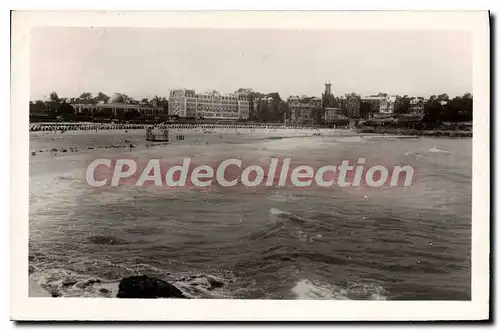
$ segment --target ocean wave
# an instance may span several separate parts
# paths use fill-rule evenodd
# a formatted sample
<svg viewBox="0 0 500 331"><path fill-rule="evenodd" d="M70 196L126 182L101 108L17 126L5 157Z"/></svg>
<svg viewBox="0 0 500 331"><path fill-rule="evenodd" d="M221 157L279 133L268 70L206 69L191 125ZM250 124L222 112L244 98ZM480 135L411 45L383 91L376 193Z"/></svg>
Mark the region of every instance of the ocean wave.
<svg viewBox="0 0 500 331"><path fill-rule="evenodd" d="M438 153L451 154L451 152L449 151L440 149L435 146L429 150L429 152L434 153Z"/></svg>
<svg viewBox="0 0 500 331"><path fill-rule="evenodd" d="M121 239L113 236L103 236L98 235L94 236L89 236L86 240L93 244L106 245L114 245L127 244L127 241Z"/></svg>
<svg viewBox="0 0 500 331"><path fill-rule="evenodd" d="M55 179L57 181L71 181L76 179L76 177L68 176L56 176Z"/></svg>
<svg viewBox="0 0 500 331"><path fill-rule="evenodd" d="M271 208L269 212L270 214L271 215L276 216L279 218L292 221L307 222L307 220L306 219L292 213L281 210L277 208Z"/></svg>
<svg viewBox="0 0 500 331"><path fill-rule="evenodd" d="M280 192L272 192L268 195L267 199L271 201L280 202L298 201L302 200L302 198L297 196L290 193Z"/></svg>
<svg viewBox="0 0 500 331"><path fill-rule="evenodd" d="M292 291L297 299L334 300L386 300L387 298L385 294L386 292L381 286L373 284L367 284L351 283L345 286L339 286L322 282L315 281L311 281L307 279L300 279L292 289Z"/></svg>
<svg viewBox="0 0 500 331"><path fill-rule="evenodd" d="M62 268L53 268L42 270L38 269L30 275L30 278L39 285L53 297L58 297L62 296L69 297L80 297L107 296L109 291L102 291L100 290L103 280L99 278L87 275L80 274L76 272Z"/></svg>

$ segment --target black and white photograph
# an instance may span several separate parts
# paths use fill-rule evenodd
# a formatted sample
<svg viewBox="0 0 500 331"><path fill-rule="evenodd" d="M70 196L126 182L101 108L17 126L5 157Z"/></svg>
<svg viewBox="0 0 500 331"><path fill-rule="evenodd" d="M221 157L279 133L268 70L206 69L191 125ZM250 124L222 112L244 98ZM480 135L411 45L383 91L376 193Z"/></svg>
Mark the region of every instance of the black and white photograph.
<svg viewBox="0 0 500 331"><path fill-rule="evenodd" d="M467 319L488 317L489 251L489 22L488 12L428 12L421 12L323 13L253 12L133 13L13 12L12 49L19 55L12 61L13 122L13 182L13 233L20 239L14 243L13 288L22 288L16 308L18 318L50 318L92 319L86 309L95 302L96 319L197 319L189 305L213 306L214 316L225 316L216 302L232 307L236 318L253 319L240 304L281 306L293 305L294 314L310 308L303 318L348 319L411 319L411 303L427 307L414 319ZM184 313L144 314L133 309L147 304L186 307ZM101 310L115 305L129 309L114 313ZM50 313L49 305L74 307ZM353 301L365 306L361 312L348 303ZM388 308L391 301L402 305L396 310ZM329 304L352 310L344 314Z"/></svg>

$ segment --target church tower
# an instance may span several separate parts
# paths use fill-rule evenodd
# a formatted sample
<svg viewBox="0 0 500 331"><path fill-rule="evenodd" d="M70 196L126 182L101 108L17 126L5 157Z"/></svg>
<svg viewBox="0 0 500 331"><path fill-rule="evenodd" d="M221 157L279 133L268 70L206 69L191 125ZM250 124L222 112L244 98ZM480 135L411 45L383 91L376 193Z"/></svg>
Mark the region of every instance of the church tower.
<svg viewBox="0 0 500 331"><path fill-rule="evenodd" d="M325 96L326 96L331 94L331 84L332 83L328 82L326 83L325 84Z"/></svg>
<svg viewBox="0 0 500 331"><path fill-rule="evenodd" d="M331 84L329 81L325 83L325 91L322 100L322 107L325 108L333 108L337 107L337 103L335 98L333 94L331 92Z"/></svg>

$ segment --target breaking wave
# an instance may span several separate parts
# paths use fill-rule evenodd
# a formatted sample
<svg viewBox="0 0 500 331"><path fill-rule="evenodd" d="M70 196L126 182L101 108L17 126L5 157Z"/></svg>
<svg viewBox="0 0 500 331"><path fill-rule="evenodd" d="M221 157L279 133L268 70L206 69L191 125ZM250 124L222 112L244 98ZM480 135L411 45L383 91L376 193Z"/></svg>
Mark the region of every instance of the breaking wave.
<svg viewBox="0 0 500 331"><path fill-rule="evenodd" d="M440 153L451 154L451 152L446 150L440 149L435 146L429 150L429 152L436 153Z"/></svg>
<svg viewBox="0 0 500 331"><path fill-rule="evenodd" d="M36 283L52 297L100 297L115 298L118 292L120 280L124 277L132 275L148 274L169 282L176 286L187 298L230 298L231 294L225 289L225 285L231 282L231 277L230 273L218 275L199 273L200 272L185 273L181 272L177 273L171 273L151 265L143 264L116 264L103 262L99 265L109 271L107 275L97 276L63 268L57 268L54 262L51 267L36 267L30 263L30 280ZM32 292L30 296L38 296L41 294ZM89 261L87 265L94 263L97 264L97 261Z"/></svg>
<svg viewBox="0 0 500 331"><path fill-rule="evenodd" d="M348 300L386 300L385 291L381 286L370 284L371 285L361 284L350 284L344 287L318 282L314 282L307 279L302 279L296 283L292 290L298 300L299 299Z"/></svg>

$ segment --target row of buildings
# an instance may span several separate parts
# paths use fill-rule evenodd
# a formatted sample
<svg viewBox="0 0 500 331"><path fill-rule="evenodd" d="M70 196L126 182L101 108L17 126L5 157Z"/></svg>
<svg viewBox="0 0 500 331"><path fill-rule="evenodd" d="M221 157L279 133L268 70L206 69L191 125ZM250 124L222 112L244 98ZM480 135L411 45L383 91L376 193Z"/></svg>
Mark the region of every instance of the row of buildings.
<svg viewBox="0 0 500 331"><path fill-rule="evenodd" d="M119 94L110 99L108 103L100 102L96 104L88 103L70 103L76 114L101 117L127 118L131 114L139 114L140 116L152 118L164 116L197 120L201 119L224 120L248 120L250 116L250 109L256 110L260 105L272 103L276 100L269 96L262 96L257 99L248 97L250 92L222 94L216 91L205 93L198 93L192 89L176 89L169 92L168 104L162 105L155 103L125 103ZM286 119L289 124L308 124L317 123L319 113L323 123L333 123L340 120L384 116L389 116L394 113L397 100L395 96L380 93L376 95L360 96L353 93L336 98L331 91L331 84L326 82L324 92L321 97L295 96L290 96L287 101L290 116ZM413 114L422 114L425 102L424 98L416 98L409 101L409 112ZM35 104L30 104L30 113L32 107L36 110Z"/></svg>
<svg viewBox="0 0 500 331"><path fill-rule="evenodd" d="M191 89L178 89L170 91L168 102L168 116L186 119L206 119L230 120L249 119L249 101L247 95L238 93L228 94L222 94L215 91L208 93L196 93L196 91ZM137 104L119 103L111 99L110 103L88 104L71 104L77 114L91 114L105 117L110 116L117 118L125 118L127 113L136 112L145 117L158 117L165 113L165 109L157 105L145 104Z"/></svg>
<svg viewBox="0 0 500 331"><path fill-rule="evenodd" d="M332 95L330 83L326 83L324 92L321 98L316 97L298 96L292 96L287 99L291 112L291 119L293 123L300 123L304 124L314 122L316 117L315 112L324 109L323 122L327 124L342 120L355 118L388 117L394 114L397 101L397 97L381 93L374 95L362 96L352 93L337 98ZM414 98L409 101L407 113L413 115L423 115L426 100L423 98Z"/></svg>

